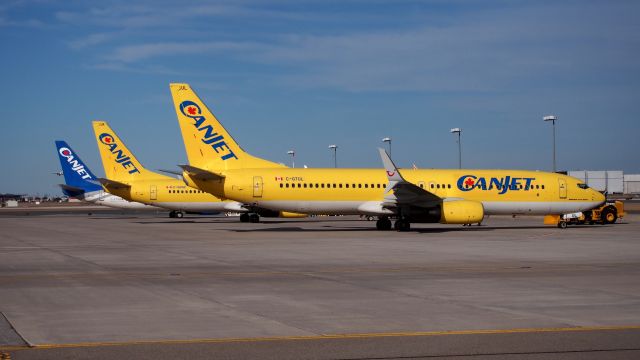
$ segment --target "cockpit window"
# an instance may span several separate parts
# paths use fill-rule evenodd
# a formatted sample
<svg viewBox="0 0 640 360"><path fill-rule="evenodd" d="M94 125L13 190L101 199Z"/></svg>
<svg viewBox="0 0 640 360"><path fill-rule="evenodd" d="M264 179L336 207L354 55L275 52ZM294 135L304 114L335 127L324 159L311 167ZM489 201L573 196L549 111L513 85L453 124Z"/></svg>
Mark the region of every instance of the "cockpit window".
<svg viewBox="0 0 640 360"><path fill-rule="evenodd" d="M588 189L589 187L588 185L583 183L581 183L577 184L578 187L582 189Z"/></svg>

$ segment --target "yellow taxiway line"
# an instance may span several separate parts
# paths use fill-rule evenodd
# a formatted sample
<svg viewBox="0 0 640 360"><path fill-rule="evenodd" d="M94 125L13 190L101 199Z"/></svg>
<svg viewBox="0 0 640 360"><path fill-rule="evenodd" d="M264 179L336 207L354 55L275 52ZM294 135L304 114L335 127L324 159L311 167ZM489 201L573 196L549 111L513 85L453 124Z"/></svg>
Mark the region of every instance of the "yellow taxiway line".
<svg viewBox="0 0 640 360"><path fill-rule="evenodd" d="M230 343L253 342L311 340L344 339L365 339L395 337L418 337L464 335L496 334L533 333L570 332L608 331L623 330L640 330L640 326L592 326L588 327L569 327L535 328L495 329L465 330L409 332L367 333L335 334L326 334L302 336L283 336L267 337L245 338L214 338L171 340L150 340L128 341L100 342L73 343L57 344L37 344L30 347L26 346L10 346L4 347L0 346L0 350L5 351L28 349L46 349L88 347L117 346L142 345L185 344L216 343Z"/></svg>

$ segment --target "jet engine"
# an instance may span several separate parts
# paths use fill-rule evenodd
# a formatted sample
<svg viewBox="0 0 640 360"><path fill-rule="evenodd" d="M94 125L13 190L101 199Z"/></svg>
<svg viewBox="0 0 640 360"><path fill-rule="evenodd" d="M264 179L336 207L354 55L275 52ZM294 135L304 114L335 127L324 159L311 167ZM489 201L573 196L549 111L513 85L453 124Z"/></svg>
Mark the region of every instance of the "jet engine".
<svg viewBox="0 0 640 360"><path fill-rule="evenodd" d="M484 209L482 203L476 201L466 200L455 200L453 201L444 201L442 204L440 223L447 224L465 224L478 223L482 222L484 215Z"/></svg>

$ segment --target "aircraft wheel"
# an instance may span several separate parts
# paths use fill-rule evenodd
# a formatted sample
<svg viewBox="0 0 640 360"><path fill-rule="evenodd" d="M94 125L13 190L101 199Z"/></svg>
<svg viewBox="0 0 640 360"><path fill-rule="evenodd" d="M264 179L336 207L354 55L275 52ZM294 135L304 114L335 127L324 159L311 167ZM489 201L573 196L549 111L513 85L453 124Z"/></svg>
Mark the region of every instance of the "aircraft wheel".
<svg viewBox="0 0 640 360"><path fill-rule="evenodd" d="M615 210L610 207L608 207L602 211L601 216L602 221L601 219L603 225L607 224L611 224L615 223L617 219L617 215Z"/></svg>
<svg viewBox="0 0 640 360"><path fill-rule="evenodd" d="M392 226L391 221L387 218L381 218L377 220L376 224L376 228L379 230L390 230Z"/></svg>
<svg viewBox="0 0 640 360"><path fill-rule="evenodd" d="M249 221L252 223L257 223L261 220L260 219L258 214L253 214L249 215Z"/></svg>
<svg viewBox="0 0 640 360"><path fill-rule="evenodd" d="M171 211L169 214L170 219L171 218L175 218L175 211Z"/></svg>
<svg viewBox="0 0 640 360"><path fill-rule="evenodd" d="M245 213L241 213L239 218L240 222L249 222L249 214Z"/></svg>
<svg viewBox="0 0 640 360"><path fill-rule="evenodd" d="M176 211L174 217L179 218L183 218L184 214L182 211Z"/></svg>
<svg viewBox="0 0 640 360"><path fill-rule="evenodd" d="M567 228L567 223L564 221L560 221L557 225L558 228L565 229Z"/></svg>
<svg viewBox="0 0 640 360"><path fill-rule="evenodd" d="M406 220L402 219L397 219L394 225L394 227L395 229L402 232L409 231L410 229L410 222Z"/></svg>

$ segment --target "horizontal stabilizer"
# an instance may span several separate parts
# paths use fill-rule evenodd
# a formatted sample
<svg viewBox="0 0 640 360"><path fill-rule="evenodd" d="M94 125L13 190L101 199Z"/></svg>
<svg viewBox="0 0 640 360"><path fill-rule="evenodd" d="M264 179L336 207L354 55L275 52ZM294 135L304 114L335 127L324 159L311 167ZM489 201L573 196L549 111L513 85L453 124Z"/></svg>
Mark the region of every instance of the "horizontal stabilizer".
<svg viewBox="0 0 640 360"><path fill-rule="evenodd" d="M176 175L182 176L182 172L175 170L158 169L158 171L165 173Z"/></svg>
<svg viewBox="0 0 640 360"><path fill-rule="evenodd" d="M118 189L127 189L131 187L131 185L116 181L104 178L98 178L99 182L105 187L111 189L117 190Z"/></svg>
<svg viewBox="0 0 640 360"><path fill-rule="evenodd" d="M68 185L64 184L59 184L60 187L65 190L76 193L84 193L85 191L85 189L78 187Z"/></svg>
<svg viewBox="0 0 640 360"><path fill-rule="evenodd" d="M177 165L181 168L188 173L191 178L198 180L221 180L225 178L225 176L221 174L216 173L189 165Z"/></svg>

